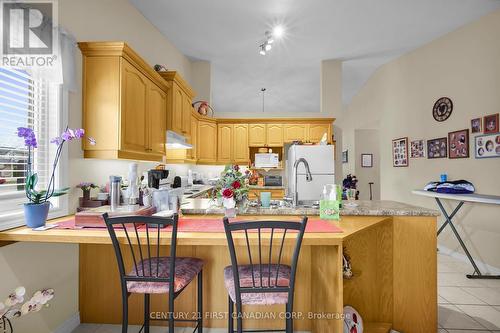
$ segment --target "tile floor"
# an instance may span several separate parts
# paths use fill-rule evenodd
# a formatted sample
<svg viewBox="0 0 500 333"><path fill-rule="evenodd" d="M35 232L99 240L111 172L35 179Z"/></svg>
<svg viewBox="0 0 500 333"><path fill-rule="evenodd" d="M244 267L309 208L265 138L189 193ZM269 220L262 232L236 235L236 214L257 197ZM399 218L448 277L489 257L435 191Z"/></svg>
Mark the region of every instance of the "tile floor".
<svg viewBox="0 0 500 333"><path fill-rule="evenodd" d="M465 274L473 272L470 265L447 255L439 254L438 259L438 333L471 333L500 332L500 280L471 280L466 278ZM118 325L104 325L82 324L72 333L120 333L122 328ZM165 329L155 327L150 333L164 333ZM175 333L184 333L193 332L190 329L176 329ZM223 333L227 330L206 330L203 332L214 333ZM131 325L129 332L138 332L139 328Z"/></svg>

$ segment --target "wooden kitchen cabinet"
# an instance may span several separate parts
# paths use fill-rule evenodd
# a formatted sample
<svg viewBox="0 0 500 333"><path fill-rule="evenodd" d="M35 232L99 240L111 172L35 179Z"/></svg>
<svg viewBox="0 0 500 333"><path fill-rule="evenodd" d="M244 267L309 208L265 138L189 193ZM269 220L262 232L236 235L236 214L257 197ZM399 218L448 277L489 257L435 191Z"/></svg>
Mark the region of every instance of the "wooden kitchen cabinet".
<svg viewBox="0 0 500 333"><path fill-rule="evenodd" d="M321 124L309 124L308 126L308 130L307 141L309 142L316 143L320 142L325 132L327 135L328 143L331 143L332 139L332 125L328 123L323 123Z"/></svg>
<svg viewBox="0 0 500 333"><path fill-rule="evenodd" d="M171 85L164 80L136 53L125 42L83 42L78 43L83 55L83 126L89 136L95 138L97 145L90 145L87 141L83 141L84 157L89 158L116 159L130 159L152 161L162 161L165 153L165 142L167 93Z"/></svg>
<svg viewBox="0 0 500 333"><path fill-rule="evenodd" d="M165 71L159 73L163 79L172 85L172 88L168 92L167 115L167 129L174 131L183 136L190 136L191 132L192 99L195 95L195 93L188 83L187 83L177 71Z"/></svg>
<svg viewBox="0 0 500 333"><path fill-rule="evenodd" d="M267 127L266 146L273 147L282 147L283 145L283 125L281 124L267 124L266 127Z"/></svg>
<svg viewBox="0 0 500 333"><path fill-rule="evenodd" d="M266 142L266 124L249 124L249 134L248 145L251 147L261 147L265 146Z"/></svg>
<svg viewBox="0 0 500 333"><path fill-rule="evenodd" d="M197 147L198 164L216 164L217 160L217 122L210 120L200 119L198 123Z"/></svg>
<svg viewBox="0 0 500 333"><path fill-rule="evenodd" d="M305 124L286 124L284 125L283 134L283 138L284 142L301 141L306 141L307 135L307 124L303 123Z"/></svg>
<svg viewBox="0 0 500 333"><path fill-rule="evenodd" d="M248 142L249 132L248 124L233 124L233 151L232 162L235 164L248 164L250 156L249 155L249 146Z"/></svg>
<svg viewBox="0 0 500 333"><path fill-rule="evenodd" d="M190 122L191 130L191 134L189 142L193 145L193 149L187 150L188 152L188 157L192 162L196 163L197 159L198 133L198 124L199 122L197 118L192 114L191 115L191 124Z"/></svg>
<svg viewBox="0 0 500 333"><path fill-rule="evenodd" d="M166 141L166 114L167 94L154 84L150 84L148 91L149 96L148 97L149 127L150 131L149 135L150 139L150 148L152 153L160 156L164 156L166 151L165 143Z"/></svg>
<svg viewBox="0 0 500 333"><path fill-rule="evenodd" d="M233 140L233 124L218 124L218 129L217 140L218 144L217 149L217 162L224 164L228 164L232 162Z"/></svg>

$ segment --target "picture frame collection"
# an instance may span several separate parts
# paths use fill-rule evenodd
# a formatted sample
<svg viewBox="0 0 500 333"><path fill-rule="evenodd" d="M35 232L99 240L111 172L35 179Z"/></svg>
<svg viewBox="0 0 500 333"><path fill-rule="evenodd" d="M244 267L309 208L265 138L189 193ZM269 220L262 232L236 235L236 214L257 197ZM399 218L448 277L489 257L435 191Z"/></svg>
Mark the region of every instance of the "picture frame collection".
<svg viewBox="0 0 500 333"><path fill-rule="evenodd" d="M416 139L409 142L407 137L400 138L392 140L392 145L393 167L408 167L410 158L415 159L420 158L435 159L446 158L453 159L470 158L470 133L474 135L474 156L476 159L491 158L496 158L500 157L500 129L499 112L479 118L475 118L471 120L470 128L449 132L446 137L440 137L427 140L421 139Z"/></svg>

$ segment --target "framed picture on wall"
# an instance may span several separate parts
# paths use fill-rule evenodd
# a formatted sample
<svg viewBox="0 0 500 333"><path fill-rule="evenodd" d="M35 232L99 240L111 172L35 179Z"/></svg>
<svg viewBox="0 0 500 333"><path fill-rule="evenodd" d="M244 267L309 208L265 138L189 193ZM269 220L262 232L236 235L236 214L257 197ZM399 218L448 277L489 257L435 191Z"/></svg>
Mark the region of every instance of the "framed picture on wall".
<svg viewBox="0 0 500 333"><path fill-rule="evenodd" d="M447 157L447 139L448 138L444 137L443 138L439 138L433 139L427 141L427 151L428 159L445 158Z"/></svg>
<svg viewBox="0 0 500 333"><path fill-rule="evenodd" d="M424 158L425 156L425 140L412 140L410 144L410 157L413 158Z"/></svg>
<svg viewBox="0 0 500 333"><path fill-rule="evenodd" d="M471 120L471 133L475 134L476 133L481 133L482 129L482 122L481 118L476 118Z"/></svg>
<svg viewBox="0 0 500 333"><path fill-rule="evenodd" d="M348 150L344 150L343 152L342 150L342 163L348 163Z"/></svg>
<svg viewBox="0 0 500 333"><path fill-rule="evenodd" d="M373 154L361 154L361 166L365 168L369 168L373 167Z"/></svg>
<svg viewBox="0 0 500 333"><path fill-rule="evenodd" d="M393 167L407 167L408 165L408 139L409 138L405 137L404 138L400 138L392 140L392 147L393 163Z"/></svg>
<svg viewBox="0 0 500 333"><path fill-rule="evenodd" d="M474 146L475 154L475 158L478 159L489 158L500 157L500 133L495 133L493 134L481 135L475 137L475 148Z"/></svg>
<svg viewBox="0 0 500 333"><path fill-rule="evenodd" d="M484 134L489 134L496 133L500 131L499 126L499 114L497 113L498 114L489 115L484 117Z"/></svg>
<svg viewBox="0 0 500 333"><path fill-rule="evenodd" d="M448 133L448 154L450 159L465 158L469 158L469 130L467 129L457 131Z"/></svg>

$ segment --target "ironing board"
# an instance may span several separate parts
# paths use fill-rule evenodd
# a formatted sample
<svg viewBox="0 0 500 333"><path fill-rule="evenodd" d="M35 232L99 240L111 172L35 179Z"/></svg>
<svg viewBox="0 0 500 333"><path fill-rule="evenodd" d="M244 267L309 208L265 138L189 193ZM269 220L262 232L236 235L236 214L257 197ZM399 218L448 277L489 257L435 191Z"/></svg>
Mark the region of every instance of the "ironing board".
<svg viewBox="0 0 500 333"><path fill-rule="evenodd" d="M449 225L471 263L474 269L474 273L466 275L467 278L476 279L500 279L500 275L492 275L482 274L476 264L452 221L453 218L461 208L465 202L500 205L500 196L476 194L457 194L443 193L421 190L415 190L411 193L418 195L430 197L435 199L439 208L446 220L439 229L437 233L438 236L447 225ZM453 200L459 202L450 215L445 209L441 201L442 200Z"/></svg>

